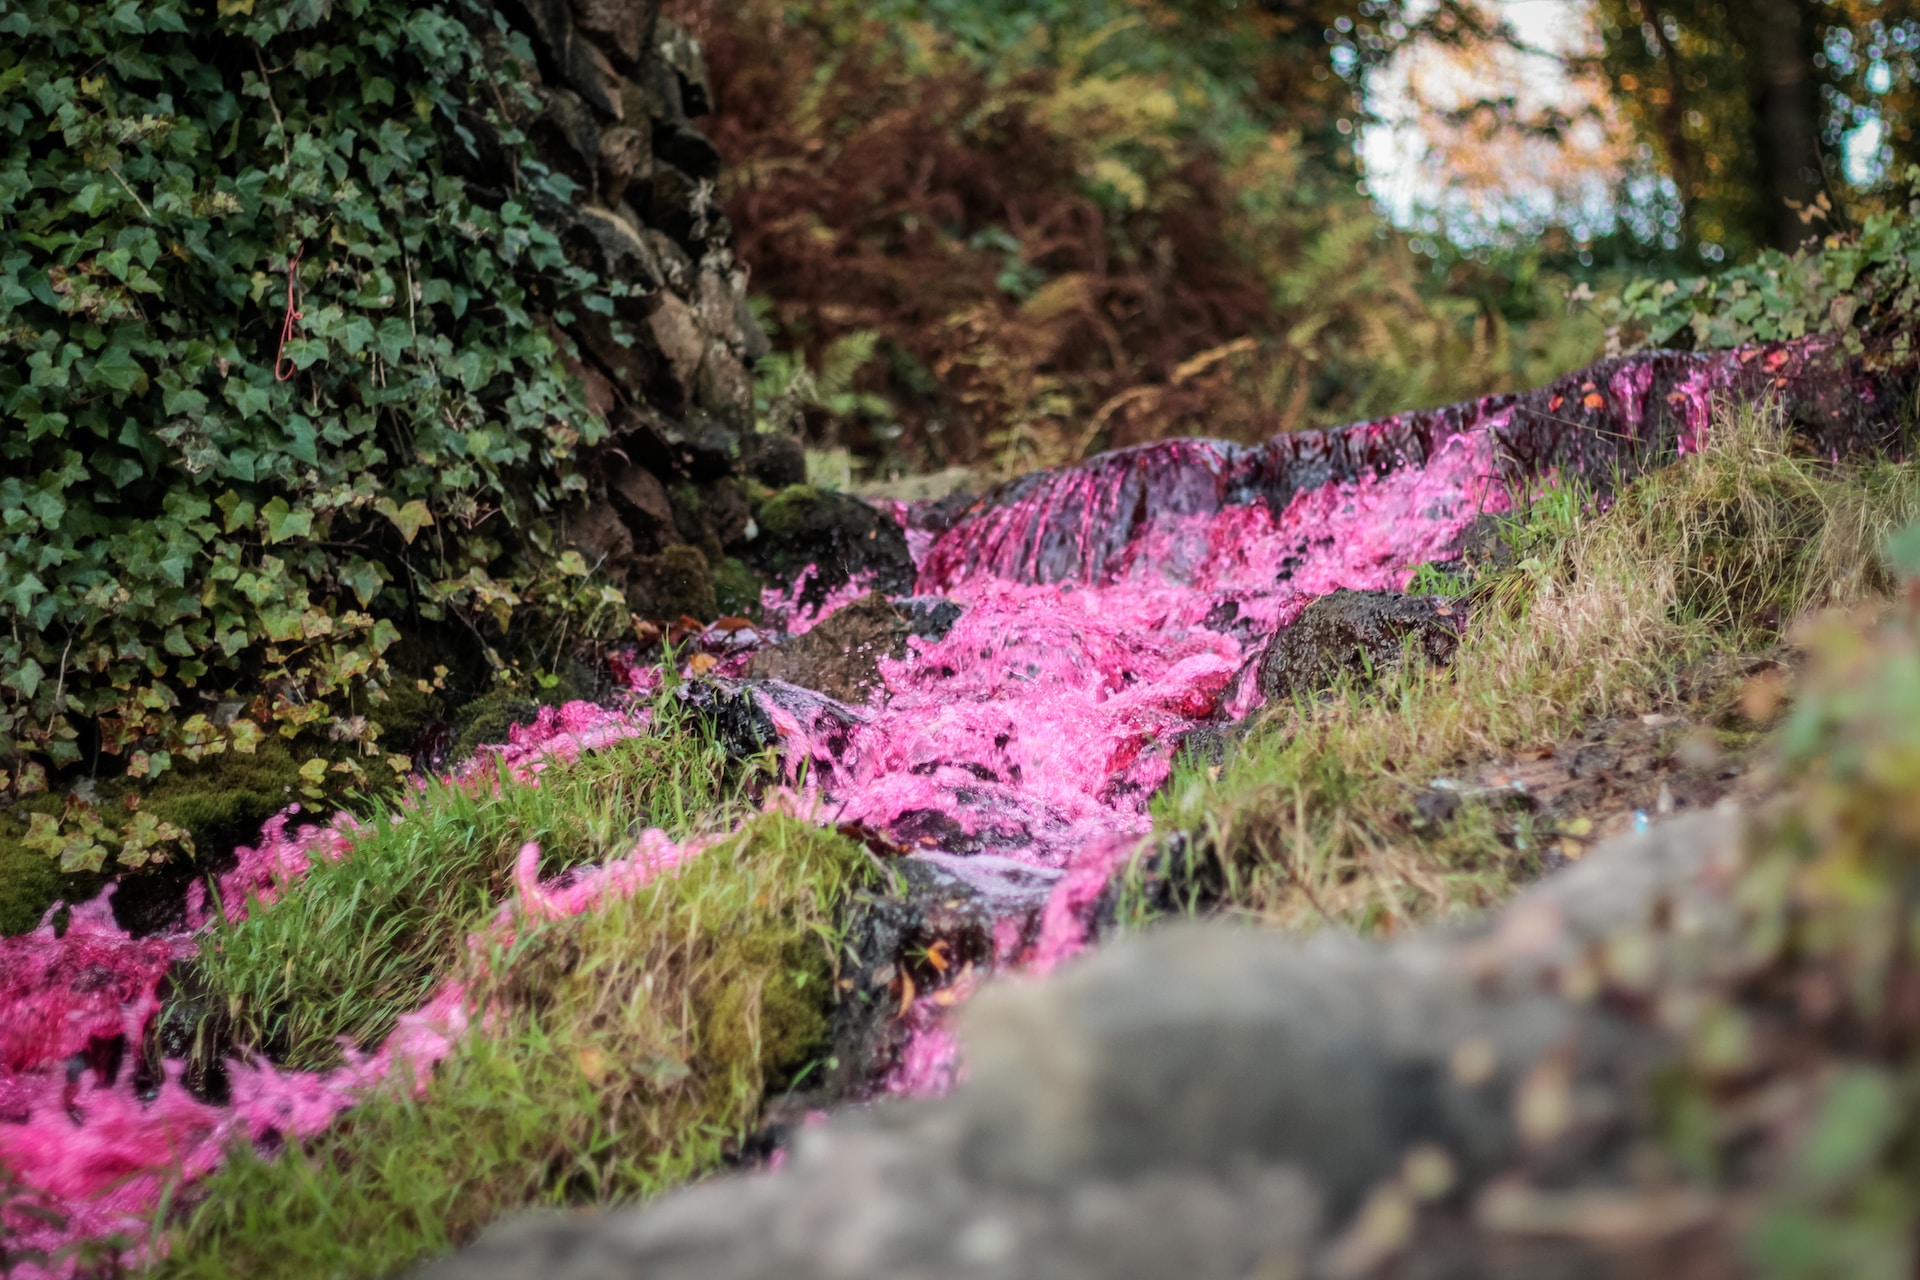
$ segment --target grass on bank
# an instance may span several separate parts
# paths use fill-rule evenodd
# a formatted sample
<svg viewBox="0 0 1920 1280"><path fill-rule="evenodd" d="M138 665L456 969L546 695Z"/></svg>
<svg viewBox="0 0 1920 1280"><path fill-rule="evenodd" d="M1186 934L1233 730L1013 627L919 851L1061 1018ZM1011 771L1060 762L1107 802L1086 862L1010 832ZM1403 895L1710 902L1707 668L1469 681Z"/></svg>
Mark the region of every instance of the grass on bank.
<svg viewBox="0 0 1920 1280"><path fill-rule="evenodd" d="M1881 595L1891 586L1883 555L1889 534L1920 516L1920 467L1881 459L1838 465L1796 454L1778 415L1750 406L1719 421L1707 449L1623 486L1603 513L1583 515L1578 501L1539 502L1505 529L1520 563L1479 584L1470 630L1450 668L1430 671L1410 662L1372 688L1272 708L1222 769L1183 767L1155 806L1158 827L1197 833L1212 854L1227 904L1287 927L1333 920L1375 929L1458 906L1490 906L1536 868L1535 854L1508 848L1487 811L1471 806L1433 834L1413 830L1413 800L1433 780L1465 764L1557 742L1589 720L1685 705L1688 675L1720 659L1770 648L1807 612Z"/></svg>
<svg viewBox="0 0 1920 1280"><path fill-rule="evenodd" d="M655 708L658 730L587 754L573 764L548 770L537 785L484 776L461 782L433 781L419 794L381 809L346 860L315 865L294 891L232 925L219 918L203 933L190 996L200 1008L200 1053L216 1056L236 1047L264 1053L287 1066L306 1070L339 1062L339 1039L370 1046L384 1037L401 1014L419 1006L456 960L465 938L508 896L515 857L524 841L540 842L543 874L625 853L641 830L657 825L676 838L697 830L718 830L741 817L741 774L702 726L682 722L669 701Z"/></svg>
<svg viewBox="0 0 1920 1280"><path fill-rule="evenodd" d="M474 1007L490 1011L415 1099L402 1081L392 1082L306 1146L269 1159L239 1148L228 1165L194 1192L198 1204L173 1233L159 1275L171 1277L354 1277L390 1274L462 1242L496 1217L529 1206L610 1203L650 1194L713 1167L755 1121L764 1091L803 1066L825 1037L839 943L834 924L847 896L874 874L860 847L811 823L778 815L757 817L731 837L638 893L577 918L526 927L511 947L468 965ZM600 801L583 788L580 828L591 830Z"/></svg>

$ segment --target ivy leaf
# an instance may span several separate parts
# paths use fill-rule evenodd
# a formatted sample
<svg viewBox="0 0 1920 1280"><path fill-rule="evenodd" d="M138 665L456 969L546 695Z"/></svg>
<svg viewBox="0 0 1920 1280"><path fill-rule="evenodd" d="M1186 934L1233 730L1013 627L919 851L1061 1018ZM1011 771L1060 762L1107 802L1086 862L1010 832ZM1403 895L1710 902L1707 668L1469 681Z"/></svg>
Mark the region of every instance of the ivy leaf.
<svg viewBox="0 0 1920 1280"><path fill-rule="evenodd" d="M363 607L370 605L381 586L381 577L377 567L364 560L355 560L338 571L339 580L353 591L359 604Z"/></svg>
<svg viewBox="0 0 1920 1280"><path fill-rule="evenodd" d="M45 675L44 669L30 656L25 662L6 677L4 683L20 692L23 698L32 699Z"/></svg>
<svg viewBox="0 0 1920 1280"><path fill-rule="evenodd" d="M87 385L102 387L121 393L133 392L144 393L148 383L147 374L125 346L115 345L107 348L95 362L86 379Z"/></svg>
<svg viewBox="0 0 1920 1280"><path fill-rule="evenodd" d="M276 544L292 538L310 536L312 529L312 515L310 511L292 509L283 498L275 497L260 511L266 526L268 544Z"/></svg>
<svg viewBox="0 0 1920 1280"><path fill-rule="evenodd" d="M411 545L421 528L432 525L434 521L424 501L417 499L407 502L404 506L396 507L391 499L383 497L375 502L374 507L377 512L387 518L400 532L405 542Z"/></svg>

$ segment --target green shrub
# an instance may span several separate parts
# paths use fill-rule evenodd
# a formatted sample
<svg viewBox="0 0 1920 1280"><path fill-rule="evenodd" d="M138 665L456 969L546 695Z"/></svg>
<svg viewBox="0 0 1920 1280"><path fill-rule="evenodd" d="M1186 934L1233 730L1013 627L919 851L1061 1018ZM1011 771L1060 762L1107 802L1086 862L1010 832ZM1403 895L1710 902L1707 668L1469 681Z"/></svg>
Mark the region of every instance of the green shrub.
<svg viewBox="0 0 1920 1280"><path fill-rule="evenodd" d="M387 652L408 620L463 614L484 637L498 634L525 600L578 601L584 569L575 556L537 562L550 504L578 486L575 451L604 431L563 376L545 316L570 320L569 305L608 309L609 287L569 263L533 209L570 191L533 161L513 124L531 51L482 0L301 2L0 0L0 770L0 784L28 794L96 747L141 776L225 750L248 752L268 728L324 730L375 760ZM290 262L299 311L275 377ZM503 158L472 188L460 175L483 152ZM251 700L236 718L209 714L235 688Z"/></svg>
<svg viewBox="0 0 1920 1280"><path fill-rule="evenodd" d="M1603 303L1613 348L1675 346L1703 349L1800 338L1810 334L1835 334L1854 352L1871 351L1878 357L1899 360L1912 358L1911 318L1920 304L1920 167L1905 175L1912 195L1906 208L1871 215L1856 232L1832 234L1799 252L1764 251L1750 264L1681 282L1649 276L1635 280Z"/></svg>

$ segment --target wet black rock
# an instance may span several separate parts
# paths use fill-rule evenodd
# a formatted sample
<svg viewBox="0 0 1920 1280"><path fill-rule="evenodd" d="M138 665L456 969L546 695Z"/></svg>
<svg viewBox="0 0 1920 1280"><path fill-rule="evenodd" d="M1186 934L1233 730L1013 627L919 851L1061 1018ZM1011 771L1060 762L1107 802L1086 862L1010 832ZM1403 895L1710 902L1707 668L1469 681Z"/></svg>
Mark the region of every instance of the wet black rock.
<svg viewBox="0 0 1920 1280"><path fill-rule="evenodd" d="M878 666L880 657L903 658L907 652L907 640L913 624L881 592L872 592L843 607L805 633L756 651L748 671L749 677L776 679L824 693L845 703L865 703L871 692L882 684Z"/></svg>
<svg viewBox="0 0 1920 1280"><path fill-rule="evenodd" d="M1409 650L1432 664L1449 662L1459 642L1461 621L1455 605L1439 597L1410 596L1389 592L1338 590L1313 602L1291 623L1276 633L1261 658L1257 676L1260 690L1269 702L1318 693L1347 676L1363 683L1398 665Z"/></svg>
<svg viewBox="0 0 1920 1280"><path fill-rule="evenodd" d="M708 725L723 750L737 759L750 759L778 746L780 735L767 708L754 694L751 688L738 682L711 679L688 682L676 691L680 703Z"/></svg>
<svg viewBox="0 0 1920 1280"><path fill-rule="evenodd" d="M952 600L939 596L914 596L895 601L895 606L906 613L913 636L932 643L944 639L964 612L964 607Z"/></svg>
<svg viewBox="0 0 1920 1280"><path fill-rule="evenodd" d="M965 857L923 852L903 857L901 845L880 848L890 881L888 892L859 894L847 919L842 966L842 996L833 1015L829 1064L812 1090L784 1101L777 1109L782 1116L802 1115L820 1105L861 1100L875 1096L907 1046L911 1027L899 1017L902 998L937 991L971 969L991 969L995 963L995 934L1015 927L1022 944L1032 941L1048 896L1061 873L989 856Z"/></svg>
<svg viewBox="0 0 1920 1280"><path fill-rule="evenodd" d="M751 545L750 563L778 583L791 586L810 565L814 569L800 595L799 604L814 609L858 574L866 578L868 585L891 596L909 594L915 583L915 568L900 525L856 497L797 484L775 494L760 505L755 514L759 535Z"/></svg>

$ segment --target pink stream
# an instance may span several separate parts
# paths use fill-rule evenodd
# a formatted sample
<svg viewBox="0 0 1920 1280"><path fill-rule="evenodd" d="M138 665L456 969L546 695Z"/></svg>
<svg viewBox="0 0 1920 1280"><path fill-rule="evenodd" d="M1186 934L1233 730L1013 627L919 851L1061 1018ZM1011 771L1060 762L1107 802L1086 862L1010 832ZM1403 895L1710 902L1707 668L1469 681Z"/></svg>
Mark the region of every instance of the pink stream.
<svg viewBox="0 0 1920 1280"><path fill-rule="evenodd" d="M1116 871L1150 832L1147 805L1188 732L1244 717L1258 701L1250 670L1267 638L1312 599L1337 588L1403 589L1416 565L1448 556L1469 521L1506 508L1511 477L1498 452L1513 410L1494 399L1469 408L1411 459L1288 491L1282 503L1232 490L1228 477L1245 453L1203 442L1172 442L1050 477L1014 501L985 505L939 538L912 529L922 593L945 595L965 610L947 635L882 664L884 685L863 708L843 708L794 689L765 696L805 812L883 830L991 894L1021 876L1044 885L1038 906L1010 912L994 927L995 962L1045 972L1087 945L1090 915ZM6 1249L48 1253L118 1232L141 1257L166 1190L207 1175L233 1142L307 1138L396 1068L422 1083L471 1020L463 988L449 981L379 1048L327 1073L280 1072L265 1062L232 1063L230 1106L202 1104L180 1083L177 1063L150 1097L136 1096L131 1065L111 1072L102 1057L116 1040L136 1054L158 1008L166 969L195 951L192 931L134 940L115 925L105 897L76 909L62 936L49 926L0 944L0 1163L18 1186L0 1214ZM229 921L289 890L315 860L349 857L357 832L351 818L290 830L291 811L273 820L217 886ZM516 911L547 917L585 911L700 852L648 831L631 855L552 887L536 879L537 849L525 849L495 932L512 929ZM646 714L573 703L513 730L508 745L486 750L523 780L648 727ZM901 1014L911 1033L885 1084L903 1094L943 1089L958 1068L945 1014L974 979L911 1003ZM1705 425L1707 396L1739 372L1731 358L1705 362L1678 387L1684 449ZM794 592L769 595L766 612L797 633L861 593L853 583L808 617L790 612ZM1627 369L1605 384L1630 426L1639 421L1649 389ZM722 675L742 667L758 632L706 636ZM1402 427L1395 420L1348 429L1343 447L1360 449ZM14 1266L15 1277L70 1274L71 1258ZM1162 490L1141 487L1145 467L1174 465L1180 478ZM468 785L491 786L493 764L484 757L455 775ZM658 688L658 669L629 669L636 693ZM210 912L196 897L188 912L197 927ZM1048 566L1063 545L1070 572Z"/></svg>

